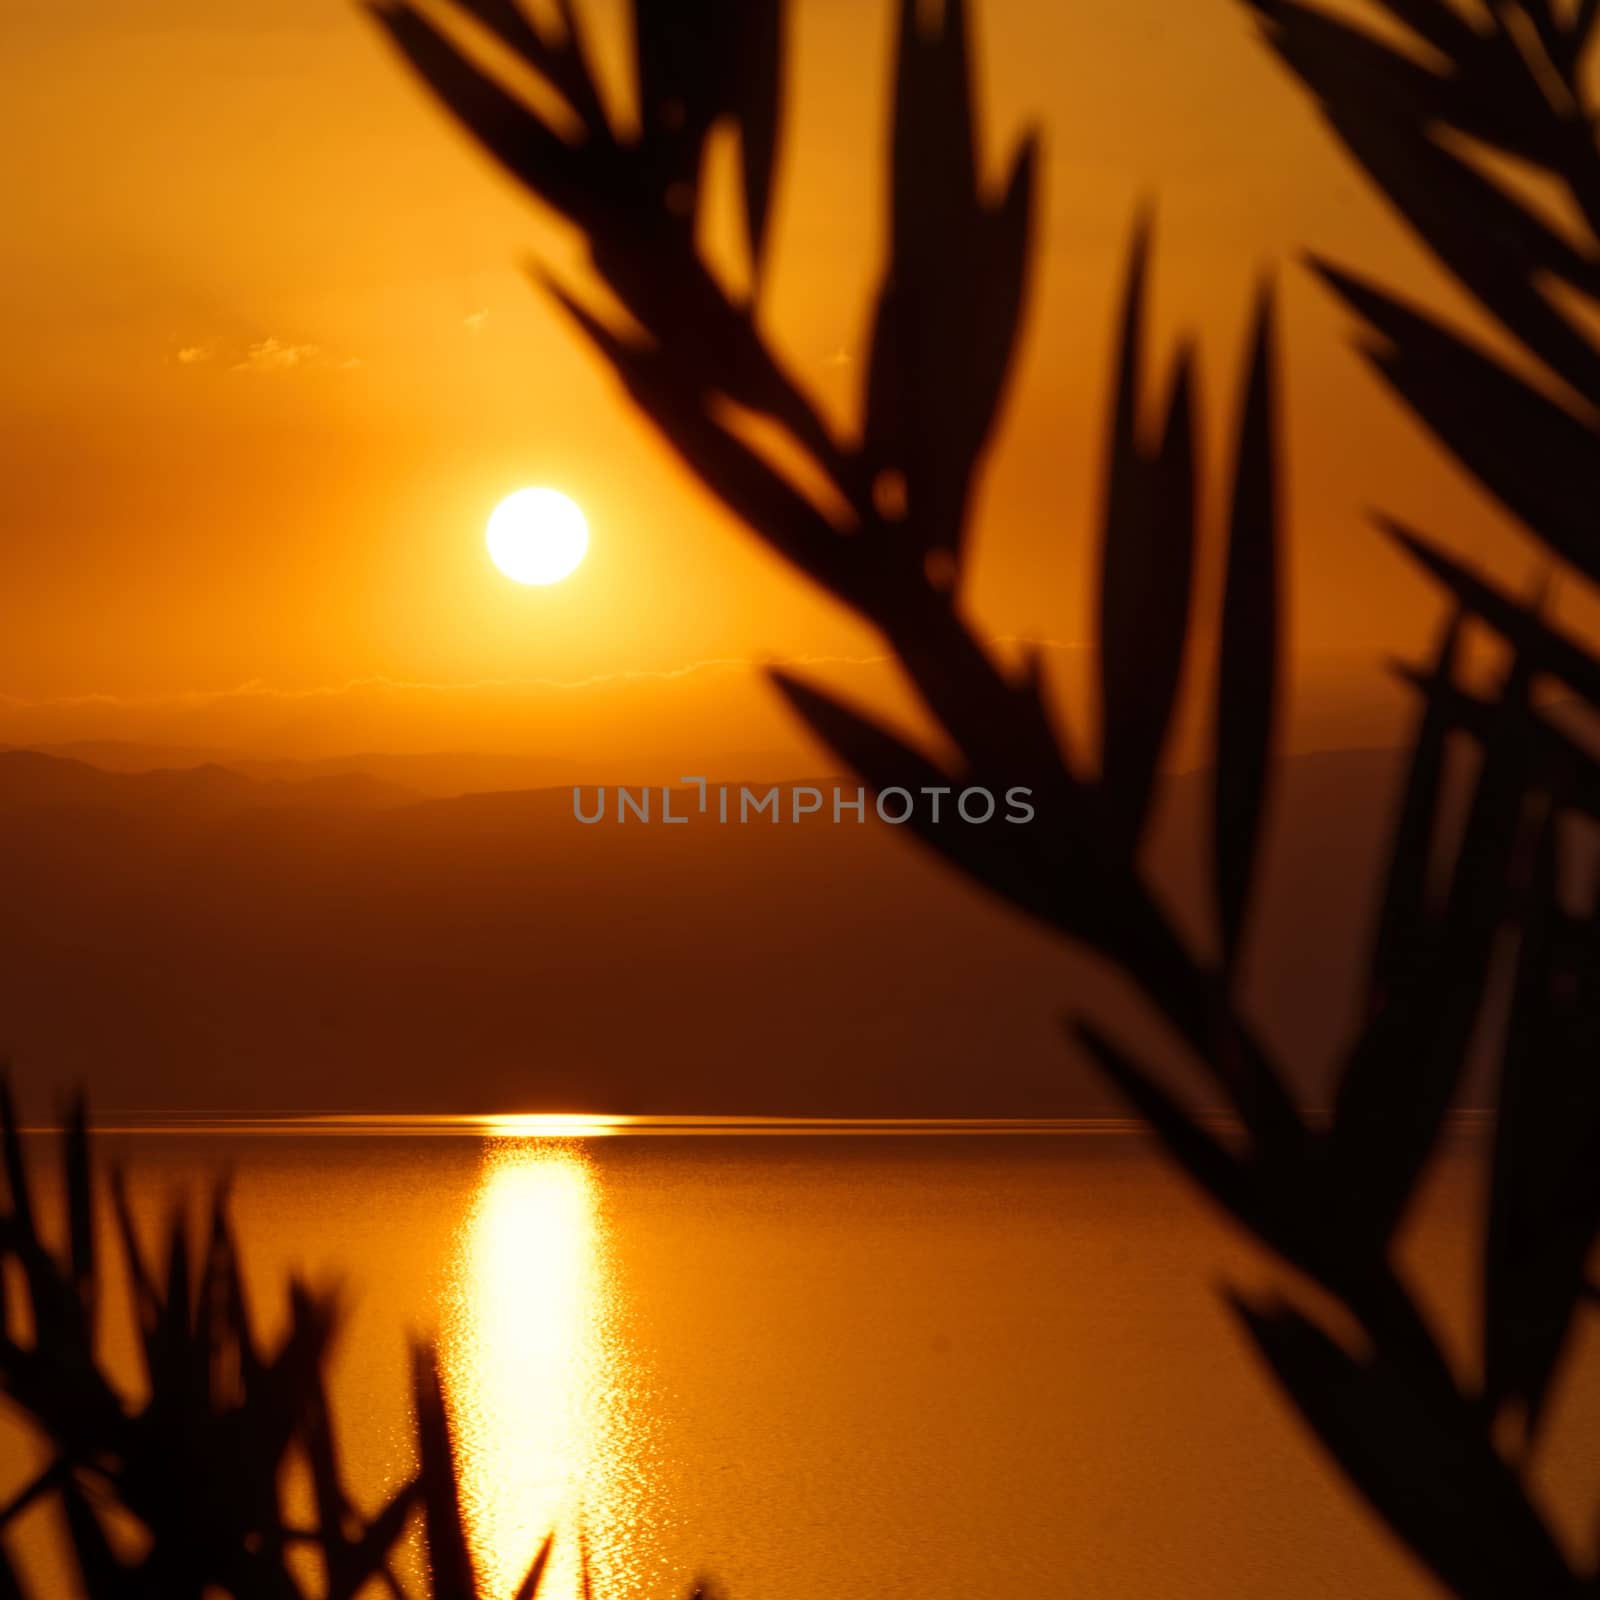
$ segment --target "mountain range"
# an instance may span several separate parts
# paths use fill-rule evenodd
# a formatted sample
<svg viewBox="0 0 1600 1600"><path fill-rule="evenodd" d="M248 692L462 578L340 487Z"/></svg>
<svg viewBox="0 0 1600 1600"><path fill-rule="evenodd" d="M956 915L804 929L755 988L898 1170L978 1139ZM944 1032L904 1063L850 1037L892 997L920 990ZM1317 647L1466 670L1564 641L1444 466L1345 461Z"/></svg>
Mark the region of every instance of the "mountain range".
<svg viewBox="0 0 1600 1600"><path fill-rule="evenodd" d="M575 822L571 785L432 797L447 758L405 757L136 769L141 762L204 752L79 748L83 757L15 749L0 753L0 1041L27 1082L55 1090L85 1082L101 1108L491 1111L963 1116L1090 1115L1120 1110L1065 1040L1065 1014L1089 1008L1144 1050L1166 1047L1118 978L956 876L897 830L874 822L673 826ZM1346 1031L1400 757L1388 749L1296 755L1282 766L1247 992L1264 1034L1299 1062L1301 1092L1314 1100ZM1208 787L1199 772L1169 780L1147 864L1180 918L1202 938L1207 906L1197 871ZM484 756L483 774L515 775Z"/></svg>

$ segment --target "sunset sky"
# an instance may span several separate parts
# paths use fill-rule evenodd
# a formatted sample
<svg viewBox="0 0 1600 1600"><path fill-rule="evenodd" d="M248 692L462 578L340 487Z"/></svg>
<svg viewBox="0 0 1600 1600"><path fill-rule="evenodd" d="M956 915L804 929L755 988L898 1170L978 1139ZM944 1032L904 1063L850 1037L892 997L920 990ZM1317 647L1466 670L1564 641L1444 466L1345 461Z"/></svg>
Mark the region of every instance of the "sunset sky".
<svg viewBox="0 0 1600 1600"><path fill-rule="evenodd" d="M845 676L881 652L873 636L768 558L674 463L521 270L532 255L579 273L576 244L468 147L348 0L10 0L3 29L6 87L0 169L11 217L0 241L0 451L4 452L6 568L0 591L0 741L82 737L176 738L283 753L454 746L584 753L664 714L680 737L756 749L793 736L743 662L824 658ZM1159 200L1157 311L1162 336L1199 328L1214 452L1256 274L1276 264L1284 290L1294 503L1292 574L1296 624L1319 694L1373 694L1381 655L1415 649L1436 610L1427 591L1363 519L1382 504L1521 585L1536 558L1365 374L1346 343L1347 320L1293 261L1306 246L1345 259L1478 325L1466 304L1352 172L1230 0L993 0L975 9L991 171L1030 119L1046 128L1043 241L1022 365L979 507L979 554L968 602L993 634L1056 640L1069 674L1089 634L1101 420L1124 246L1141 196ZM854 416L865 318L880 261L892 7L863 0L802 0L795 8L787 136L764 323L843 426ZM545 590L509 583L485 557L483 523L499 498L529 483L560 487L589 515L591 552L574 577ZM627 50L615 5L590 8L619 102Z"/></svg>

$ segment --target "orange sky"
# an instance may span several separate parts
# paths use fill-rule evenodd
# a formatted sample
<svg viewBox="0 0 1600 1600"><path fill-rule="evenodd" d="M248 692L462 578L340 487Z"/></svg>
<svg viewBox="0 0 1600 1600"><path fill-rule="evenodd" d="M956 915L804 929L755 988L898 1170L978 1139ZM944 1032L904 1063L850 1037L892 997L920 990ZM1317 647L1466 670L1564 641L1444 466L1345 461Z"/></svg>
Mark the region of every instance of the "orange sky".
<svg viewBox="0 0 1600 1600"><path fill-rule="evenodd" d="M456 745L574 749L620 738L646 714L727 748L764 748L787 734L754 686L699 694L734 670L694 663L879 653L873 637L770 560L688 481L517 267L531 252L572 267L574 243L467 147L348 0L9 0L3 30L0 177L10 213L0 244L0 446L5 486L5 581L0 586L0 738L179 735L283 750ZM1291 262L1306 245L1376 272L1477 326L1468 308L1352 173L1231 0L992 0L976 8L991 165L1030 117L1047 129L1043 242L1023 363L980 505L978 560L968 603L994 632L1080 644L1087 636L1101 423L1122 252L1138 197L1159 196L1158 326L1201 328L1207 394L1231 402L1243 318L1258 269L1284 263L1293 474L1295 626L1320 683L1372 684L1382 653L1415 650L1436 607L1362 518L1381 503L1520 584L1536 559L1365 374L1343 340L1347 322ZM891 7L876 0L798 0L767 327L838 417L852 416L865 311L879 262ZM508 583L485 558L482 523L502 494L536 482L562 487L589 513L591 555L573 579L545 591ZM615 4L596 5L597 31L614 68L625 50Z"/></svg>

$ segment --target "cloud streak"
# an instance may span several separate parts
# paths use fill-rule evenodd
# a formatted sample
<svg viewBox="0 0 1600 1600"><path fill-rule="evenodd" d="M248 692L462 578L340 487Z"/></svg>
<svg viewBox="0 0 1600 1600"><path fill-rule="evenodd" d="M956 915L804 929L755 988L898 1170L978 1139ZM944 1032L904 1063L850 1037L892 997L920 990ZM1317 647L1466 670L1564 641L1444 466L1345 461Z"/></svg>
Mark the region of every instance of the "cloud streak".
<svg viewBox="0 0 1600 1600"><path fill-rule="evenodd" d="M702 675L830 666L865 667L892 665L893 657L885 653L866 655L803 654L782 658L728 657L708 658L668 668L618 670L569 679L550 677L505 677L445 682L405 679L379 674L351 678L339 683L297 688L277 686L253 679L228 688L176 690L141 696L120 696L105 692L28 699L0 692L0 706L29 710L63 709L77 707L141 708L208 705L229 701L315 702L331 700L367 692L443 695L492 691L542 691L573 692L633 683L667 683ZM1080 647L1059 640L1006 636L991 641L998 645L1025 645L1045 650L1070 651Z"/></svg>
<svg viewBox="0 0 1600 1600"><path fill-rule="evenodd" d="M292 342L275 336L268 336L225 352L217 340L201 341L179 347L173 357L179 365L189 367L209 365L224 359L232 373L276 375L305 370L351 370L364 365L359 357L336 357L317 344Z"/></svg>

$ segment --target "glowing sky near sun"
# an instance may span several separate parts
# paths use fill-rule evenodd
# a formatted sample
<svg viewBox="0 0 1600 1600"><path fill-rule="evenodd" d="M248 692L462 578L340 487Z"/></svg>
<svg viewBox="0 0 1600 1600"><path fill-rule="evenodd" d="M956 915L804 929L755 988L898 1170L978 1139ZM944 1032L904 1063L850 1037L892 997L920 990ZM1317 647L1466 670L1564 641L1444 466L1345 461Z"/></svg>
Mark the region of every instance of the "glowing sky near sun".
<svg viewBox="0 0 1600 1600"><path fill-rule="evenodd" d="M0 468L7 486L7 568L0 606L0 736L16 737L7 715L55 725L33 702L104 695L106 733L122 700L256 685L300 695L375 676L402 686L378 731L398 743L441 685L675 672L698 661L873 655L878 641L764 555L654 441L521 269L532 254L581 279L580 248L475 155L388 53L357 7L338 0L87 0L76 6L21 0L9 8L0 174L11 216L0 245ZM976 8L990 170L1029 118L1046 129L1041 249L1024 360L981 497L971 603L996 633L1081 642L1089 632L1102 408L1122 253L1137 203L1159 198L1156 334L1201 325L1206 392L1230 404L1243 321L1256 273L1315 247L1472 317L1340 157L1230 0L1175 7L1166 0L993 0ZM1518 583L1528 552L1379 392L1346 347L1344 320L1300 270L1283 264L1295 521L1291 574L1302 643L1354 647L1363 666L1417 645L1432 609L1428 592L1362 520L1375 503L1432 529ZM857 406L866 313L880 255L891 6L799 0L793 34L791 115L762 320L844 427ZM481 557L486 512L517 487L558 483L606 533L573 576L548 595L507 582ZM610 0L591 7L594 37L620 104L627 43ZM282 745L300 722L288 711L239 739ZM585 714L628 725L626 700ZM714 212L706 231L713 254L728 230Z"/></svg>

